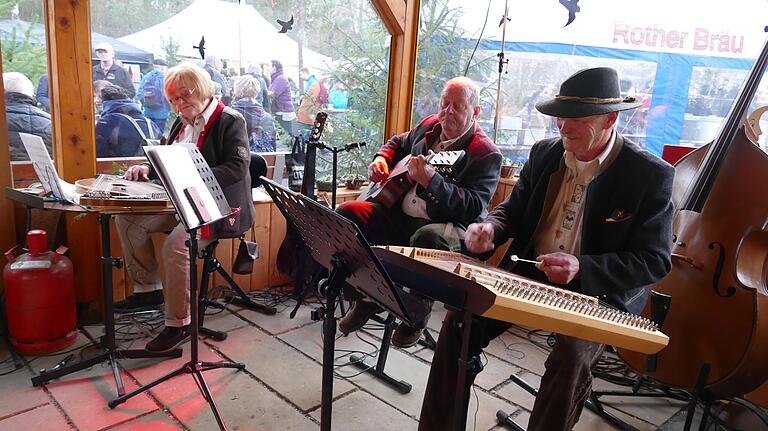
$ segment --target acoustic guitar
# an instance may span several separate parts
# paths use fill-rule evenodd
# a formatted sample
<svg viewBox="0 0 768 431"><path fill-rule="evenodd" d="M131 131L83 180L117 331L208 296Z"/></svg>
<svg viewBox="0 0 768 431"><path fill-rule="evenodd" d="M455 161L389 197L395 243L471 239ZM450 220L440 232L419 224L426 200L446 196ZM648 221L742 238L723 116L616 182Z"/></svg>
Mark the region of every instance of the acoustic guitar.
<svg viewBox="0 0 768 431"><path fill-rule="evenodd" d="M358 200L362 200L376 202L388 208L392 207L401 200L406 193L414 186L415 182L408 177L408 163L413 155L409 155L399 161L390 173L388 177L379 183L371 183L366 191L362 192ZM445 151L437 153L433 153L426 157L427 162L435 168L436 172L444 176L449 177L453 174L454 168L465 156L465 150L458 150L456 151Z"/></svg>

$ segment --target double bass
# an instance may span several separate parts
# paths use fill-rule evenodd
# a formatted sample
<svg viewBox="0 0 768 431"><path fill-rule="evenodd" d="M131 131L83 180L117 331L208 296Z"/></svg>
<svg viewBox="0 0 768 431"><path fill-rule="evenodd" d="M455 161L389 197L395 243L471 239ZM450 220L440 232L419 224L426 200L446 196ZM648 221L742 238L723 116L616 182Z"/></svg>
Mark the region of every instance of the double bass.
<svg viewBox="0 0 768 431"><path fill-rule="evenodd" d="M702 387L696 384L700 371L709 365L709 372L703 380L703 389L718 397L740 396L758 387L768 379L768 207L768 188L764 183L768 177L768 156L757 145L743 120L768 64L768 42L765 43L715 140L687 155L675 165L672 264L671 272L652 288L672 298L662 329L670 338L669 345L655 356L655 369L646 369L647 356L620 349L619 356L638 372L666 385L682 388ZM647 317L651 310L649 305L644 312Z"/></svg>

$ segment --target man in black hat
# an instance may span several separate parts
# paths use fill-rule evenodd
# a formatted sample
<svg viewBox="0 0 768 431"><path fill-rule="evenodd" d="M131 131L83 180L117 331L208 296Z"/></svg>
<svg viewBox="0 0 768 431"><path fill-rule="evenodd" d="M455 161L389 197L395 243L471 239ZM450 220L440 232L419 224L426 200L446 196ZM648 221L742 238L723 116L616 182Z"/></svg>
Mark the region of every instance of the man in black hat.
<svg viewBox="0 0 768 431"><path fill-rule="evenodd" d="M610 67L581 70L564 81L556 98L535 105L538 111L556 118L561 137L539 141L532 147L529 158L511 195L482 221L468 227L465 238L466 248L475 253L489 252L511 238L512 242L500 264L502 268L530 278L595 297L621 310L639 314L649 295L649 286L664 277L670 270L673 168L617 133L615 126L619 111L636 108L641 103L620 96L618 74ZM591 389L592 379L591 369L604 351L604 345L557 334L557 341L545 363L545 370L529 421L528 430L570 430L578 420ZM420 430L449 430L453 408L461 345L460 312L449 312L443 324L429 377L420 419ZM509 323L477 317L470 333L470 356L478 356L490 342L509 328ZM512 262L511 255L538 261L536 265ZM465 390L468 394L476 373L470 372Z"/></svg>

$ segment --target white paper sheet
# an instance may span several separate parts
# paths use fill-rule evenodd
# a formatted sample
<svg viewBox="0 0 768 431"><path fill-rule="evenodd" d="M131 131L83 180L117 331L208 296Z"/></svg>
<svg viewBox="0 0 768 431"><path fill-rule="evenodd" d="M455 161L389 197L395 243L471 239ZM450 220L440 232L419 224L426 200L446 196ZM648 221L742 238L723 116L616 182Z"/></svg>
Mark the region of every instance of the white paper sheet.
<svg viewBox="0 0 768 431"><path fill-rule="evenodd" d="M40 136L23 133L19 133L20 137L32 163L35 171L45 191L50 193L56 198L73 203L78 203L80 195L75 190L75 186L61 179L58 175L55 167L48 153L43 140Z"/></svg>

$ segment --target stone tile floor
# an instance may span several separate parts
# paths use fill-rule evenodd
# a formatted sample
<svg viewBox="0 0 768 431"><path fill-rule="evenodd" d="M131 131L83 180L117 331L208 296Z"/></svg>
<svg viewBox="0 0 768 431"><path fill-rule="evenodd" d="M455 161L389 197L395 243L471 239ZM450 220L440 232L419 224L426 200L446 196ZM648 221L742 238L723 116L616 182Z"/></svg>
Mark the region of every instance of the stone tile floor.
<svg viewBox="0 0 768 431"><path fill-rule="evenodd" d="M284 303L273 317L230 305L225 311L207 316L207 327L228 332L228 338L220 343L206 338L200 341L200 357L206 361L234 360L246 364L246 370L219 369L204 373L225 422L231 430L313 430L319 428L321 397L321 371L322 349L321 323L310 320L310 312L317 304L303 305L295 319L288 318L292 303ZM35 388L29 380L42 369L55 365L69 354L65 352L45 356L27 357L25 367L0 377L0 431L33 430L217 430L214 418L190 375L177 376L111 410L106 404L115 396L115 381L108 363L103 363ZM369 329L336 340L336 373L333 396L333 430L415 430L433 351L422 347L390 350L386 370L391 376L412 384L411 393L403 394L349 365L350 352L375 353L383 331L372 324ZM514 328L490 344L485 355L485 371L477 378L468 416L467 430L504 430L497 422L496 413L500 409L512 414L521 425L526 426L534 398L508 379L513 373L536 385L542 373L546 351L530 340L543 342L545 338L522 328ZM605 402L608 410L639 430L681 430L685 411L683 402L662 398L614 398ZM119 361L124 383L129 390L175 369L190 356L187 342L182 359L124 359ZM122 319L117 327L122 346L142 347L160 318L133 324ZM586 409L575 429L581 431L614 429L611 425ZM76 357L97 351L82 332L73 348ZM9 350L4 345L0 349L0 374L13 370ZM430 324L436 337L445 310L436 305ZM83 329L93 338L100 337L102 326L88 326ZM612 389L615 385L598 379L595 388ZM124 339L123 332L139 333L131 339ZM375 356L367 360L375 364Z"/></svg>

